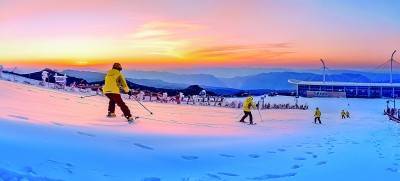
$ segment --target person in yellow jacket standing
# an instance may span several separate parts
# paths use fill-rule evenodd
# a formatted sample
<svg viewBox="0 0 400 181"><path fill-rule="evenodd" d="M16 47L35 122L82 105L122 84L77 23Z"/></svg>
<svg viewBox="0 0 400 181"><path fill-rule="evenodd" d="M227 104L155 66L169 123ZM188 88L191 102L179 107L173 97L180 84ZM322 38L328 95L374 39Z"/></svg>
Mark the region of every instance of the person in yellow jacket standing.
<svg viewBox="0 0 400 181"><path fill-rule="evenodd" d="M254 124L253 121L252 113L251 112L251 108L256 108L255 104L253 102L253 98L254 97L250 96L248 97L247 97L243 104L243 107L244 115L239 122L245 123L244 119L248 117L246 116L249 116L250 122L250 124Z"/></svg>
<svg viewBox="0 0 400 181"><path fill-rule="evenodd" d="M319 122L319 124L322 124L320 117L321 117L321 112L318 107L317 107L314 114L314 123L317 124L317 119Z"/></svg>
<svg viewBox="0 0 400 181"><path fill-rule="evenodd" d="M111 117L116 117L115 110L115 104L117 104L120 108L124 115L130 123L134 121L134 120L129 109L122 99L120 93L120 87L122 87L124 92L130 95L132 95L132 93L129 88L123 74L120 72L122 71L122 67L120 63L114 63L113 68L107 72L106 76L105 77L105 84L103 87L103 94L109 98L108 115L106 116Z"/></svg>
<svg viewBox="0 0 400 181"><path fill-rule="evenodd" d="M346 117L346 113L343 109L341 112L341 119L345 119Z"/></svg>

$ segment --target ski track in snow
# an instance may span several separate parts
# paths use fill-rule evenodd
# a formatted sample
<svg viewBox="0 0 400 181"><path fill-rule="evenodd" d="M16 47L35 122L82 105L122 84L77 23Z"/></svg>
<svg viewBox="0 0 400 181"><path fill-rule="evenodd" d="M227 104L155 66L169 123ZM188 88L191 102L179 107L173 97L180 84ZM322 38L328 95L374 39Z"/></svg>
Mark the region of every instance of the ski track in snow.
<svg viewBox="0 0 400 181"><path fill-rule="evenodd" d="M66 126L64 124L56 122L52 122L53 125L60 126Z"/></svg>
<svg viewBox="0 0 400 181"><path fill-rule="evenodd" d="M29 120L29 118L24 116L14 115L8 115L9 117L16 118L22 120Z"/></svg>
<svg viewBox="0 0 400 181"><path fill-rule="evenodd" d="M260 155L256 154L249 154L248 157L253 158L260 158Z"/></svg>
<svg viewBox="0 0 400 181"><path fill-rule="evenodd" d="M250 180L264 180L275 179L288 177L292 177L296 176L297 173L287 173L285 174L268 174L260 176L248 178Z"/></svg>
<svg viewBox="0 0 400 181"><path fill-rule="evenodd" d="M36 175L31 172L25 173L27 174L22 174L5 169L0 168L0 180L9 181L59 181L61 180L44 177L38 176L33 176L31 175Z"/></svg>
<svg viewBox="0 0 400 181"><path fill-rule="evenodd" d="M161 181L161 178L153 177L149 177L142 179L142 181Z"/></svg>
<svg viewBox="0 0 400 181"><path fill-rule="evenodd" d="M228 154L219 154L219 156L227 158L235 158L236 156Z"/></svg>
<svg viewBox="0 0 400 181"><path fill-rule="evenodd" d="M218 172L217 174L224 176L235 177L241 176L239 174L226 172Z"/></svg>
<svg viewBox="0 0 400 181"><path fill-rule="evenodd" d="M96 137L96 135L84 132L80 131L77 131L77 134L89 137Z"/></svg>
<svg viewBox="0 0 400 181"><path fill-rule="evenodd" d="M189 160L190 161L199 159L199 157L198 156L188 155L182 155L181 158L185 160Z"/></svg>
<svg viewBox="0 0 400 181"><path fill-rule="evenodd" d="M221 177L215 174L209 173L206 174L209 178L217 180L221 180Z"/></svg>
<svg viewBox="0 0 400 181"><path fill-rule="evenodd" d="M149 150L153 150L155 149L149 146L144 145L139 143L134 143L135 146L141 148L142 149Z"/></svg>

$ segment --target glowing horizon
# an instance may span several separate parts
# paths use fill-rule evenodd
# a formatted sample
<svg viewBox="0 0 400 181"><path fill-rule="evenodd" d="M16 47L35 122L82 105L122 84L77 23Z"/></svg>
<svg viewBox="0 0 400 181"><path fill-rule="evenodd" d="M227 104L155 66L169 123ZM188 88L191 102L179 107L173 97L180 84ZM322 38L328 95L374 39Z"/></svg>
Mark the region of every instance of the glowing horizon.
<svg viewBox="0 0 400 181"><path fill-rule="evenodd" d="M278 1L260 0L241 1L237 0L223 0L219 1L197 0L186 1L178 0L122 1L90 0L81 2L74 0L69 1L31 0L20 2L5 0L0 3L0 64L31 66L49 65L64 67L89 67L104 66L117 61L133 67L215 67L304 66L302 67L317 65L320 58L328 59L331 66L354 67L374 66L388 59L392 50L400 48L400 21L396 20L400 13L395 7L400 7L400 2L381 2L365 0L361 1L351 0L342 2L330 0L311 1L289 0Z"/></svg>

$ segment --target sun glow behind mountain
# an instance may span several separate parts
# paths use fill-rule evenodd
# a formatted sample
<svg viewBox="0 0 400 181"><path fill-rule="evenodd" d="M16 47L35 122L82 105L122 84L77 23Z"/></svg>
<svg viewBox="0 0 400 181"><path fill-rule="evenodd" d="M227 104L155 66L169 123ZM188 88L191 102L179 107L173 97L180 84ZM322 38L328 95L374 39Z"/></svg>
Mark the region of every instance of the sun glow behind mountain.
<svg viewBox="0 0 400 181"><path fill-rule="evenodd" d="M0 64L17 64L29 66L38 66L42 64L49 64L61 66L98 66L117 61L136 67L185 67L206 66L210 67L227 66L237 67L244 66L250 67L265 66L307 66L318 63L318 59L322 57L330 59L330 65L347 66L355 66L374 65L386 60L389 53L394 49L400 47L400 24L396 17L400 17L400 13L394 9L400 6L399 1L392 4L376 1L286 1L249 0L245 2L236 0L206 1L195 0L185 1L176 0L160 1L106 1L102 0L70 1L33 0L25 2L6 0L0 3Z"/></svg>

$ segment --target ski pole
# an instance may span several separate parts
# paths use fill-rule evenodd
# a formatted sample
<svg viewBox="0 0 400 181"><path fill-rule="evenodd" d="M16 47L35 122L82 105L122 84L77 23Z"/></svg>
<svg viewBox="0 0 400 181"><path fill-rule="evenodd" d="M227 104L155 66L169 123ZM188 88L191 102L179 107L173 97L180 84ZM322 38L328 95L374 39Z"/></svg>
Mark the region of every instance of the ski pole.
<svg viewBox="0 0 400 181"><path fill-rule="evenodd" d="M259 109L257 109L261 120L262 123L263 121L262 116Z"/></svg>
<svg viewBox="0 0 400 181"><path fill-rule="evenodd" d="M82 96L79 98L84 98L97 96L97 94L93 94L95 95L90 95Z"/></svg>
<svg viewBox="0 0 400 181"><path fill-rule="evenodd" d="M133 99L138 103L147 111L152 115L153 115L153 112L152 112L145 106L139 101L137 99Z"/></svg>

